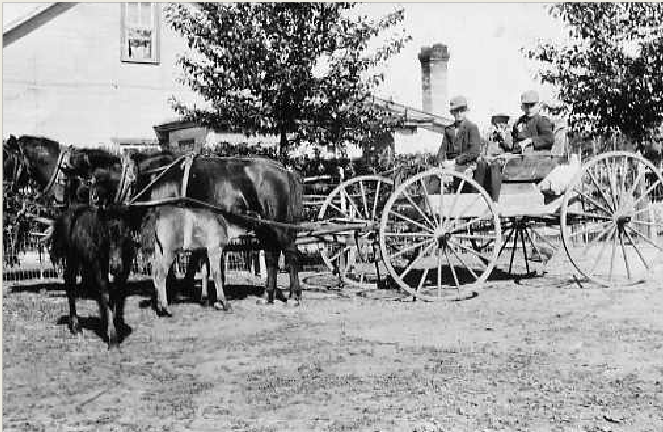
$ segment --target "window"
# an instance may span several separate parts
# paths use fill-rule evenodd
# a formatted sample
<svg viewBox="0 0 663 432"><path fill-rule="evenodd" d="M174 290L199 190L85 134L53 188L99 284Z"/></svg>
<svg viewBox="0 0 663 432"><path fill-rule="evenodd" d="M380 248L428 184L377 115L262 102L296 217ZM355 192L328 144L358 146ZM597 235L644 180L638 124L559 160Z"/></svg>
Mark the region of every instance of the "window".
<svg viewBox="0 0 663 432"><path fill-rule="evenodd" d="M121 60L126 62L149 63L159 63L159 26L160 22L159 3L133 2L121 3L121 43L122 47Z"/></svg>
<svg viewBox="0 0 663 432"><path fill-rule="evenodd" d="M179 150L184 151L193 151L194 149L195 140L193 139L185 139L187 140L182 140L178 141L178 144Z"/></svg>

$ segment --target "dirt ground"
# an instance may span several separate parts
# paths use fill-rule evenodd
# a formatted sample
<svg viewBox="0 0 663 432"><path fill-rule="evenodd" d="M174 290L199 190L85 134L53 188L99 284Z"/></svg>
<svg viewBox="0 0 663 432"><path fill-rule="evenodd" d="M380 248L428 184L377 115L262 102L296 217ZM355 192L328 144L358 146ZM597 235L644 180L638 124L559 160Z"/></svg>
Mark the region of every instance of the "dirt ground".
<svg viewBox="0 0 663 432"><path fill-rule="evenodd" d="M663 431L663 283L625 289L581 288L558 275L565 273L555 266L549 275L516 283L511 280L492 284L471 300L452 303L428 303L399 300L396 292L324 289L331 276L305 274L305 302L299 307L257 305L255 296L245 294L247 280L234 280L233 313L223 313L185 300L172 306L173 318L158 319L146 304L150 283L133 283L134 294L128 299L126 318L132 330L118 349L109 351L96 333L98 310L93 300L78 300L79 311L85 330L77 337L67 332L67 300L58 286L3 290L3 430L37 431L430 431Z"/></svg>

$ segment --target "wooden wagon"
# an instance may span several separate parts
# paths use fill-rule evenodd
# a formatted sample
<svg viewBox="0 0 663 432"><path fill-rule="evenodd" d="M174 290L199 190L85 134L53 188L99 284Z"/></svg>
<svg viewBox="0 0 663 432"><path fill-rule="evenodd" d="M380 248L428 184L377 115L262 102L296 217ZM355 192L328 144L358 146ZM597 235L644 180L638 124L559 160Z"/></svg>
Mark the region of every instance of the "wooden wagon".
<svg viewBox="0 0 663 432"><path fill-rule="evenodd" d="M324 261L347 283L365 286L390 280L417 298L429 300L466 298L491 279L525 277L537 273L532 258L537 260L558 248L554 238L560 236L569 259L582 278L603 285L619 285L640 283L663 275L663 216L654 196L663 188L661 172L647 160L633 153L611 152L597 156L579 168L563 194L547 200L536 185L557 166L567 162L565 158L548 155L513 155L503 160L503 182L498 195L494 197L470 175L450 169L434 168L410 177L396 187L391 179L378 176L358 177L339 185L327 199L319 211L319 220L339 224L351 224L353 228L335 233L335 238L323 245L321 251ZM500 159L489 159L494 164Z"/></svg>

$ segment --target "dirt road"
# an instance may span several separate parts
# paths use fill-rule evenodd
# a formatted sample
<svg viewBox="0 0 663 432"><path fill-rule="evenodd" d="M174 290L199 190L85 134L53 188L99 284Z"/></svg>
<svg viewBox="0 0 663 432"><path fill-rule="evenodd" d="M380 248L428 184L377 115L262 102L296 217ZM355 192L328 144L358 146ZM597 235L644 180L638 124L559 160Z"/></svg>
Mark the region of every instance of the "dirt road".
<svg viewBox="0 0 663 432"><path fill-rule="evenodd" d="M87 329L78 337L69 335L66 324L67 303L62 290L5 291L3 302L3 430L150 431L547 431L662 431L663 427L663 287L652 285L628 289L580 288L552 275L518 284L506 281L485 289L478 297L464 302L436 304L393 300L394 292L368 293L368 298L307 289L304 304L298 308L257 306L255 297L233 300L233 313L225 313L186 302L173 305L174 318L158 320L150 308L140 307L147 297L137 294L129 298L126 313L132 332L117 350L108 351L93 329L98 325L96 304L90 300L79 301L79 312Z"/></svg>

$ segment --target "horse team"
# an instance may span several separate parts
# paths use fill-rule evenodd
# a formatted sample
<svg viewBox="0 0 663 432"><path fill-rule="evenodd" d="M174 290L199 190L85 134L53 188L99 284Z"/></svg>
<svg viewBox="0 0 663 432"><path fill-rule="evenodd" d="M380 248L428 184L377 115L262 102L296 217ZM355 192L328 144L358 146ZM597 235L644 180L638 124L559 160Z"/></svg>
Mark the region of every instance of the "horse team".
<svg viewBox="0 0 663 432"><path fill-rule="evenodd" d="M127 281L137 246L132 237L132 231L142 230L144 252L151 252L155 297L154 308L158 316L173 316L168 308L167 287L170 271L179 249L205 250L217 294L216 308L228 310L230 305L224 295L222 259L223 250L230 239L253 232L265 251L267 268L266 303L271 304L275 300L288 301L276 284L279 254L284 253L290 269L290 298L296 305L302 300L298 273L297 226L302 216L302 184L298 174L269 159L225 157L179 156L167 151L148 155L139 153L122 157L100 150L63 148L56 142L45 138L25 136L18 138L11 136L3 145L4 180L15 192L29 184L38 191L37 199L44 205L61 207L50 233L52 259L63 263L65 287L70 305L69 327L72 333L80 331L75 303L76 276L80 271L84 283L96 287L103 330L109 346L117 344L126 327L123 315ZM200 301L205 305L211 304L204 279ZM185 198L195 205L182 205Z"/></svg>

